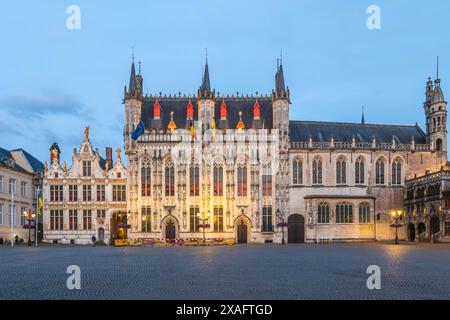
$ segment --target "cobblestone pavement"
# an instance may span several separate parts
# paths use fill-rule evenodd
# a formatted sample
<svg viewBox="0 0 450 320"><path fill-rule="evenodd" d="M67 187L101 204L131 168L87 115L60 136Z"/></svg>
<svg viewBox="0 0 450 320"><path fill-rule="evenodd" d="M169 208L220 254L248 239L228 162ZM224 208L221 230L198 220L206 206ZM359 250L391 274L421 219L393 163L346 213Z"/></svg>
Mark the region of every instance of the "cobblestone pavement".
<svg viewBox="0 0 450 320"><path fill-rule="evenodd" d="M5 246L0 246L0 299L450 299L450 244L403 244L371 243L366 244L290 245L246 245L207 247L171 247L167 248L141 247L116 248L110 247L51 246L10 248ZM366 270L369 265L377 265L382 269L381 290L369 290L366 286L367 277ZM81 269L81 290L67 290L66 285L68 265L78 265Z"/></svg>

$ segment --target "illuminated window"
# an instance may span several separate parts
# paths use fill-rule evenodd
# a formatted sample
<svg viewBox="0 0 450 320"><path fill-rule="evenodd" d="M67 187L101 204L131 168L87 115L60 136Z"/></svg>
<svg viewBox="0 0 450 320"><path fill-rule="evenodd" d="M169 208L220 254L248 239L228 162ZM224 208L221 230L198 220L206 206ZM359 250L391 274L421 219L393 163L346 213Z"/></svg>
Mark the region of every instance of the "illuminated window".
<svg viewBox="0 0 450 320"><path fill-rule="evenodd" d="M198 225L200 224L199 213L199 207L195 207L190 207L190 232L199 232L199 228Z"/></svg>
<svg viewBox="0 0 450 320"><path fill-rule="evenodd" d="M189 175L190 183L190 196L199 196L200 187L199 180L199 167L196 165L194 165L190 167Z"/></svg>
<svg viewBox="0 0 450 320"><path fill-rule="evenodd" d="M168 196L174 196L175 194L175 171L173 163L171 161L167 161L165 167L165 195Z"/></svg>
<svg viewBox="0 0 450 320"><path fill-rule="evenodd" d="M214 207L214 218L213 216L214 229L213 227L214 232L223 232L223 207L221 206L216 206L218 207Z"/></svg>
<svg viewBox="0 0 450 320"><path fill-rule="evenodd" d="M214 196L223 196L223 169L221 165L219 165L215 164L213 170L213 188Z"/></svg>
<svg viewBox="0 0 450 320"><path fill-rule="evenodd" d="M242 197L247 196L247 168L244 166L240 166L237 168L237 172L238 196Z"/></svg>
<svg viewBox="0 0 450 320"><path fill-rule="evenodd" d="M141 167L141 194L143 197L147 197L151 196L151 165L149 160L145 158L142 162Z"/></svg>
<svg viewBox="0 0 450 320"><path fill-rule="evenodd" d="M151 208L148 206L143 206L141 209L141 214L142 224L141 231L144 232L151 232Z"/></svg>

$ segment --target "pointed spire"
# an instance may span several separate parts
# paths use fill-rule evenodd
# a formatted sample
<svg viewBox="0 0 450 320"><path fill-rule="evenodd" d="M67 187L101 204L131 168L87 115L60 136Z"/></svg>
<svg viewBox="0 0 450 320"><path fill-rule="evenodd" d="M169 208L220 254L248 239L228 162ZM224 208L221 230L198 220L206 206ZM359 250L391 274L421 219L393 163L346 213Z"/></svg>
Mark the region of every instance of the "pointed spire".
<svg viewBox="0 0 450 320"><path fill-rule="evenodd" d="M436 74L436 78L434 82L436 84L435 85L432 98L432 103L440 103L445 101L445 100L442 89L441 90L439 75L439 55L437 58Z"/></svg>
<svg viewBox="0 0 450 320"><path fill-rule="evenodd" d="M201 86L199 90L199 96L208 97L210 96L211 92L210 79L209 75L208 58L207 54L207 50L206 48L205 59L205 65L203 77Z"/></svg>
<svg viewBox="0 0 450 320"><path fill-rule="evenodd" d="M132 53L132 61L130 77L128 92L129 96L135 96L136 90L136 76L134 60L134 48L133 46Z"/></svg>
<svg viewBox="0 0 450 320"><path fill-rule="evenodd" d="M362 113L361 124L365 124L365 119L364 110L364 106L362 106Z"/></svg>
<svg viewBox="0 0 450 320"><path fill-rule="evenodd" d="M437 56L437 62L436 75L436 79L439 79L439 56Z"/></svg>
<svg viewBox="0 0 450 320"><path fill-rule="evenodd" d="M275 77L275 92L278 97L286 97L287 93L284 79L284 75L282 59L282 52L277 60L277 71Z"/></svg>

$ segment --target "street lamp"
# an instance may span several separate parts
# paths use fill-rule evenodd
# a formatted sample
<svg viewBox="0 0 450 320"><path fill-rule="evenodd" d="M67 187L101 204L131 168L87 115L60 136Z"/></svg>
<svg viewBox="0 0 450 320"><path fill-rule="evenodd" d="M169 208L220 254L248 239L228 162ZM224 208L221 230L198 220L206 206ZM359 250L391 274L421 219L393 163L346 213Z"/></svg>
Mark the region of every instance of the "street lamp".
<svg viewBox="0 0 450 320"><path fill-rule="evenodd" d="M395 240L395 244L398 244L398 228L403 226L398 221L401 216L402 216L403 212L402 210L393 210L391 213L391 214L394 219L394 224L391 224L391 227L394 227L396 231Z"/></svg>
<svg viewBox="0 0 450 320"><path fill-rule="evenodd" d="M200 214L200 211L197 215L202 222L202 223L198 226L202 228L203 236L203 245L205 245L206 240L205 233L205 229L210 227L210 225L205 223L209 220L210 216L210 214L209 209L206 213Z"/></svg>
<svg viewBox="0 0 450 320"><path fill-rule="evenodd" d="M286 226L287 225L284 219L284 216L280 209L278 208L276 212L277 217L279 221L279 224L278 222L277 227L281 227L282 229L282 242L283 246L285 244L284 229Z"/></svg>
<svg viewBox="0 0 450 320"><path fill-rule="evenodd" d="M33 228L32 223L35 219L35 213L30 210L25 210L23 213L24 216L28 223L24 225L24 228L26 228L29 230L28 239L28 246L31 246L31 229Z"/></svg>

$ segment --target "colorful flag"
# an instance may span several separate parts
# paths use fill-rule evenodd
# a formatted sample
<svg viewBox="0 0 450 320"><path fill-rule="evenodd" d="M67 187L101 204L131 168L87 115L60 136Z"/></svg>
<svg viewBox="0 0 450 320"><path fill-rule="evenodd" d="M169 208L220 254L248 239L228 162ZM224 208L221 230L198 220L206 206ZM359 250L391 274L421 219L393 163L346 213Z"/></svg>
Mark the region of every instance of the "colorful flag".
<svg viewBox="0 0 450 320"><path fill-rule="evenodd" d="M212 122L212 130L213 128L212 136L212 140L215 141L216 139L216 125L215 118L213 115Z"/></svg>
<svg viewBox="0 0 450 320"><path fill-rule="evenodd" d="M135 142L144 132L145 128L144 124L141 120L136 128L136 129L132 132L131 137Z"/></svg>
<svg viewBox="0 0 450 320"><path fill-rule="evenodd" d="M42 212L41 210L42 210L43 205L42 196L42 192L39 192L37 198L37 204L38 214Z"/></svg>
<svg viewBox="0 0 450 320"><path fill-rule="evenodd" d="M190 134L193 140L194 139L195 141L195 129L193 124L191 121L190 128Z"/></svg>

